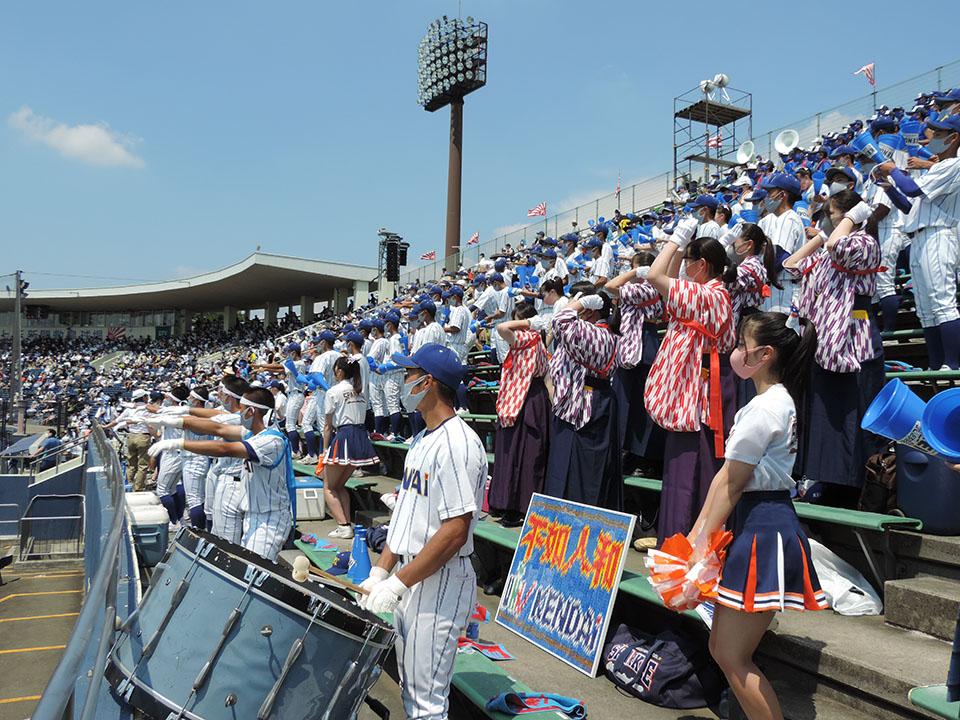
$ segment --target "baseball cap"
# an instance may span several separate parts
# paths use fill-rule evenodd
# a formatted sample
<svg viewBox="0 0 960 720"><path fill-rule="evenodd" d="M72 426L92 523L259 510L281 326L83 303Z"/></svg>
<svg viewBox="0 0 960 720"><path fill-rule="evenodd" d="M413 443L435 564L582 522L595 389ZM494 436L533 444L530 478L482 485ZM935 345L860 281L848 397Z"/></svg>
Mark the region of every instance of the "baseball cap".
<svg viewBox="0 0 960 720"><path fill-rule="evenodd" d="M343 575L347 573L349 569L349 564L351 557L351 551L342 551L337 553L333 564L326 572L332 575Z"/></svg>
<svg viewBox="0 0 960 720"><path fill-rule="evenodd" d="M705 207L715 210L719 204L716 198L711 195L701 193L691 205L692 208Z"/></svg>
<svg viewBox="0 0 960 720"><path fill-rule="evenodd" d="M143 389L137 389L133 391L131 396L133 400L136 400L143 397L147 397L149 394L147 390Z"/></svg>
<svg viewBox="0 0 960 720"><path fill-rule="evenodd" d="M871 132L875 132L879 130L885 130L894 131L897 129L898 125L897 121L891 117L880 117L871 123L870 128Z"/></svg>
<svg viewBox="0 0 960 720"><path fill-rule="evenodd" d="M301 352L301 348L300 343L292 342L284 347L284 351Z"/></svg>
<svg viewBox="0 0 960 720"><path fill-rule="evenodd" d="M368 330L372 328L372 324L369 319L363 318L358 324L358 330L364 330L364 329Z"/></svg>
<svg viewBox="0 0 960 720"><path fill-rule="evenodd" d="M577 243L580 237L575 233L571 232L560 236L559 240L564 242L568 242Z"/></svg>
<svg viewBox="0 0 960 720"><path fill-rule="evenodd" d="M600 238L594 236L585 241L582 245L587 248L602 248L604 243Z"/></svg>
<svg viewBox="0 0 960 720"><path fill-rule="evenodd" d="M393 354L392 359L394 363L406 368L419 368L453 390L457 388L464 377L465 369L458 357L452 350L436 343L427 343L415 352L413 356L408 357L400 353Z"/></svg>
<svg viewBox="0 0 960 720"><path fill-rule="evenodd" d="M499 272L495 272L489 276L489 280L492 284L492 282L504 282L503 275Z"/></svg>
<svg viewBox="0 0 960 720"><path fill-rule="evenodd" d="M927 120L927 126L936 130L947 130L951 132L956 132L960 133L960 115L950 114L948 115L941 115L937 120Z"/></svg>
<svg viewBox="0 0 960 720"><path fill-rule="evenodd" d="M472 283L472 286L475 287L486 282L486 278L485 275L481 274L475 277Z"/></svg>
<svg viewBox="0 0 960 720"><path fill-rule="evenodd" d="M751 191L749 195L746 199L747 202L757 202L762 200L768 196L766 190L760 189L756 189Z"/></svg>
<svg viewBox="0 0 960 720"><path fill-rule="evenodd" d="M551 248L542 251L539 255L542 257L554 259L558 256L557 255L556 251Z"/></svg>
<svg viewBox="0 0 960 720"><path fill-rule="evenodd" d="M356 346L362 347L364 343L364 339L361 333L356 330L352 330L342 336L342 339L347 342L353 342Z"/></svg>
<svg viewBox="0 0 960 720"><path fill-rule="evenodd" d="M502 259L499 259L495 262L494 269L499 273L503 272L506 268L506 260Z"/></svg>
<svg viewBox="0 0 960 720"><path fill-rule="evenodd" d="M378 331L383 332L385 328L385 324L384 320L378 318L370 321L372 328L376 328Z"/></svg>
<svg viewBox="0 0 960 720"><path fill-rule="evenodd" d="M395 325L399 325L401 318L399 313L395 311L389 311L384 317L384 322L389 322Z"/></svg>
<svg viewBox="0 0 960 720"><path fill-rule="evenodd" d="M279 380L273 379L267 382L263 387L267 389L271 389L275 387L279 388L280 384Z"/></svg>
<svg viewBox="0 0 960 720"><path fill-rule="evenodd" d="M768 190L772 188L781 189L790 194L800 196L802 193L799 182L795 177L781 173L775 175L764 180L763 187Z"/></svg>
<svg viewBox="0 0 960 720"><path fill-rule="evenodd" d="M859 151L855 148L847 144L843 144L838 146L830 153L830 157L833 158L845 155L856 156Z"/></svg>
<svg viewBox="0 0 960 720"><path fill-rule="evenodd" d="M328 330L324 330L318 335L318 340L327 342L332 345L336 341L337 337L332 331Z"/></svg>
<svg viewBox="0 0 960 720"><path fill-rule="evenodd" d="M856 172L853 168L846 168L832 167L826 170L825 175L826 181L830 183L837 179L841 182L853 181L854 183L859 182ZM842 179L837 178L838 175L844 175Z"/></svg>
<svg viewBox="0 0 960 720"><path fill-rule="evenodd" d="M557 242L554 238L550 237L544 237L540 241L542 245L556 246Z"/></svg>

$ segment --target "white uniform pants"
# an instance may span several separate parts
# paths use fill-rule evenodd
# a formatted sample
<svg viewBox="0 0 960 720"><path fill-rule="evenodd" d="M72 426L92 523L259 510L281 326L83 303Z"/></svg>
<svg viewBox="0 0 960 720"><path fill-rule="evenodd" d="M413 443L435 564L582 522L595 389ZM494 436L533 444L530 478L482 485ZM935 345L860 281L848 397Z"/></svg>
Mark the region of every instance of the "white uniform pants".
<svg viewBox="0 0 960 720"><path fill-rule="evenodd" d="M161 452L157 478L157 485L156 492L158 496L170 495L175 492L177 484L181 481L182 473L182 460L179 451L174 452L168 451Z"/></svg>
<svg viewBox="0 0 960 720"><path fill-rule="evenodd" d="M405 374L403 371L392 371L385 374L384 387L384 391L386 402L387 415L401 412L401 397Z"/></svg>
<svg viewBox="0 0 960 720"><path fill-rule="evenodd" d="M476 599L476 577L469 557L454 557L436 573L413 587L404 596L394 614L394 622L397 632L396 650L404 708L407 717L419 720L443 720L447 718L450 686L460 636L474 607Z"/></svg>
<svg viewBox="0 0 960 720"><path fill-rule="evenodd" d="M499 363L503 363L510 348L509 344L503 339L497 331L494 325L490 330Z"/></svg>
<svg viewBox="0 0 960 720"><path fill-rule="evenodd" d="M206 474L204 484L204 510L208 524L212 523L214 518L214 510L216 494L216 487L219 477L216 471L216 463L212 463Z"/></svg>
<svg viewBox="0 0 960 720"><path fill-rule="evenodd" d="M372 373L370 377L370 395L371 407L375 417L383 417L389 415L385 387L386 377L383 375Z"/></svg>
<svg viewBox="0 0 960 720"><path fill-rule="evenodd" d="M243 538L244 522L244 514L242 510L244 495L244 485L239 479L228 475L218 475L213 503L213 518L212 533L235 544L240 544Z"/></svg>
<svg viewBox="0 0 960 720"><path fill-rule="evenodd" d="M302 428L306 431L310 429L322 429L324 419L322 415L325 399L325 392L321 390L317 390L310 395L306 400L303 415L302 424Z"/></svg>
<svg viewBox="0 0 960 720"><path fill-rule="evenodd" d="M960 252L956 227L931 227L919 231L912 239L910 262L917 316L923 327L934 327L960 318L956 300L958 266L960 262Z"/></svg>
<svg viewBox="0 0 960 720"><path fill-rule="evenodd" d="M197 507L204 502L205 496L206 473L209 468L210 460L207 456L188 454L183 455L182 474L187 506L189 508Z"/></svg>
<svg viewBox="0 0 960 720"><path fill-rule="evenodd" d="M877 283L875 297L877 301L896 295L895 280L897 271L896 266L899 255L908 242L908 238L898 229L893 229L881 245L881 265L888 269L877 274Z"/></svg>
<svg viewBox="0 0 960 720"><path fill-rule="evenodd" d="M292 526L292 517L289 509L279 509L271 512L261 513L245 513L243 520L243 535L242 546L246 549L256 553L270 560L275 561Z"/></svg>
<svg viewBox="0 0 960 720"><path fill-rule="evenodd" d="M296 430L299 423L299 413L304 404L305 399L303 394L299 392L295 392L290 394L287 400L285 416L286 430L288 432Z"/></svg>

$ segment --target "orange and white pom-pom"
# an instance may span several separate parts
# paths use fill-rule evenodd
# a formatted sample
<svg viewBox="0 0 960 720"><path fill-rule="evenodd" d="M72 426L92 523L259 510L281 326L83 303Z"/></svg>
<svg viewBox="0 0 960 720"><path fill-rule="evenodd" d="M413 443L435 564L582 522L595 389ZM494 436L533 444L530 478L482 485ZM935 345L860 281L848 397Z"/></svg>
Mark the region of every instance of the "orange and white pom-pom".
<svg viewBox="0 0 960 720"><path fill-rule="evenodd" d="M726 547L732 539L730 531L717 531L707 537L699 536L693 546L683 534L677 534L666 539L660 549L650 549L644 563L650 572L649 581L666 607L681 612L695 607L703 602L716 598Z"/></svg>

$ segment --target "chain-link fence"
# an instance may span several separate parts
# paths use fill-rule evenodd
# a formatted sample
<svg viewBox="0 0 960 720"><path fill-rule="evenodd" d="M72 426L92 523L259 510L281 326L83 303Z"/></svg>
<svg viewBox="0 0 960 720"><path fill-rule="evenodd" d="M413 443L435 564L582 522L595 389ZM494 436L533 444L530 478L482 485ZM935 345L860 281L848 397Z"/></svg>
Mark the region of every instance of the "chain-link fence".
<svg viewBox="0 0 960 720"><path fill-rule="evenodd" d="M809 147L823 134L840 130L855 119L866 119L874 113L875 106L901 107L910 110L918 93L960 87L960 59L887 87L840 105L816 113L769 131L754 135L755 150L766 159L774 156L774 140L781 131L789 128L798 131L800 147ZM476 264L481 253L487 257L502 250L508 243L515 249L522 244L530 245L540 230L555 238L574 229L587 227L588 220L611 216L618 207L625 214L645 211L660 204L669 196L671 188L671 171L620 189L619 204L615 192L480 244L468 246L461 254L460 261L466 268ZM439 279L443 267L453 271L454 258L447 258L411 269L401 274L401 283Z"/></svg>

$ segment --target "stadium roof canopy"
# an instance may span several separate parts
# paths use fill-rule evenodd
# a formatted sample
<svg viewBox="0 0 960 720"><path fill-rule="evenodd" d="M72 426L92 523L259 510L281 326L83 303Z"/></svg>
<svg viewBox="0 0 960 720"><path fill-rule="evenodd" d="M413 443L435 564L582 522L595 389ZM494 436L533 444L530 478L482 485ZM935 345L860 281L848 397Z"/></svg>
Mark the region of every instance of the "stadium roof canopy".
<svg viewBox="0 0 960 720"><path fill-rule="evenodd" d="M257 252L223 269L183 279L134 285L73 289L28 291L24 304L47 306L55 311L117 311L152 310L173 308L200 311L220 310L227 306L238 308L263 308L268 302L283 305L299 305L302 297L313 297L317 302L332 299L336 288L344 289L351 296L357 288L364 291L377 289L377 269L372 267ZM3 288L0 292L0 310L9 311L14 308L13 292Z"/></svg>

